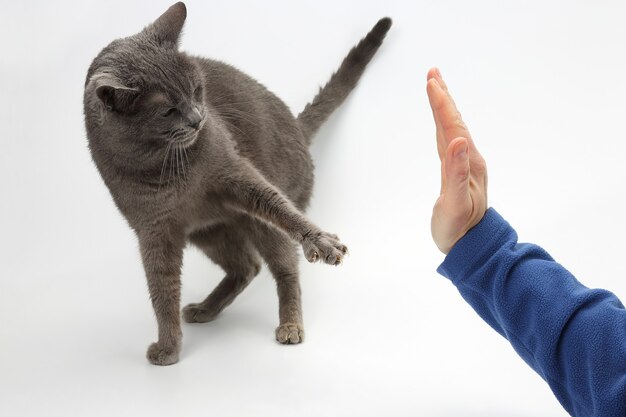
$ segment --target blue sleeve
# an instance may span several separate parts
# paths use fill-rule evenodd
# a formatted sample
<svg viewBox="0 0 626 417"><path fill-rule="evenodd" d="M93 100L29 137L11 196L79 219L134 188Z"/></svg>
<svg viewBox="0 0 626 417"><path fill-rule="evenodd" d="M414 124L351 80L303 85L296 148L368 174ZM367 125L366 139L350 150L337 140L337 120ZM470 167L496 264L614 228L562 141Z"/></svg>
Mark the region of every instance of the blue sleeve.
<svg viewBox="0 0 626 417"><path fill-rule="evenodd" d="M517 352L549 385L564 408L574 417L626 417L626 310L617 297L608 291L587 288L538 246L530 244L518 244L516 232L495 210L489 209L480 223L466 234L452 249L437 271L452 281L463 297L489 325L508 340Z"/></svg>

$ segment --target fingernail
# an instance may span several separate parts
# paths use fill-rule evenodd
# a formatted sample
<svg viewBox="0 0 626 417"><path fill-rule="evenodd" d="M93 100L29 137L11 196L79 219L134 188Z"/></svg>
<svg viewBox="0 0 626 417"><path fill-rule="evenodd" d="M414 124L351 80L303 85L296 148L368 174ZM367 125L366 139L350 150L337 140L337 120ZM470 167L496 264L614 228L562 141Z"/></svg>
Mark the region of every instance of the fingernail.
<svg viewBox="0 0 626 417"><path fill-rule="evenodd" d="M441 78L442 78L442 75L439 69L440 68L435 68L435 71L438 77Z"/></svg>

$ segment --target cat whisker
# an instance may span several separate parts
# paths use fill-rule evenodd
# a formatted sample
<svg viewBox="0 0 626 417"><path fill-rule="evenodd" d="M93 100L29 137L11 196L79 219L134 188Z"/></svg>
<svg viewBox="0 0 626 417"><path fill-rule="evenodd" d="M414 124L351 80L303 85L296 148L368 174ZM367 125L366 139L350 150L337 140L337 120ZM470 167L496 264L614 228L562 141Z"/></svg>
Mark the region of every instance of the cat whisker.
<svg viewBox="0 0 626 417"><path fill-rule="evenodd" d="M168 180L168 184L169 184L173 176L174 169L173 168L173 153L174 152L170 153L170 157L169 160L170 164Z"/></svg>
<svg viewBox="0 0 626 417"><path fill-rule="evenodd" d="M186 170L185 163L183 155L183 151L184 147L182 144L179 144L178 150L181 168L181 171L184 179L186 180L187 176L186 175Z"/></svg>
<svg viewBox="0 0 626 417"><path fill-rule="evenodd" d="M180 177L180 173L179 154L179 148L177 145L175 148L175 152L176 170L176 180L178 181Z"/></svg>
<svg viewBox="0 0 626 417"><path fill-rule="evenodd" d="M184 154L187 164L188 167L190 167L190 164L187 152L186 151L186 147L183 147L183 150Z"/></svg>
<svg viewBox="0 0 626 417"><path fill-rule="evenodd" d="M171 139L175 140L185 135L185 134L184 130L180 129L181 130L174 131L170 136Z"/></svg>
<svg viewBox="0 0 626 417"><path fill-rule="evenodd" d="M185 173L184 162L182 158L182 145L179 144L178 149L178 160L179 158L181 168L180 169L182 176L183 179L187 178L186 177Z"/></svg>
<svg viewBox="0 0 626 417"><path fill-rule="evenodd" d="M169 154L172 144L172 142L171 142L167 145L165 155L163 161L162 167L160 175L158 188L157 192L160 191L161 185L162 185L163 177L165 169L167 158L167 157Z"/></svg>

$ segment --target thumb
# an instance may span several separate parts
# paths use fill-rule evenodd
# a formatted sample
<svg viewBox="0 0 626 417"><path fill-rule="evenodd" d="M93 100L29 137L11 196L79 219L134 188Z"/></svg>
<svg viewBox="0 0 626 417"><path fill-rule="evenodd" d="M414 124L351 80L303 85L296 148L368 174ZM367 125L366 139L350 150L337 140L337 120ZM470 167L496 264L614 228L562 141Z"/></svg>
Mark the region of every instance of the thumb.
<svg viewBox="0 0 626 417"><path fill-rule="evenodd" d="M446 160L445 164L446 178L446 185L445 198L447 203L458 209L464 205L468 201L469 195L469 186L470 172L468 140L462 136L453 140L449 145L446 152Z"/></svg>

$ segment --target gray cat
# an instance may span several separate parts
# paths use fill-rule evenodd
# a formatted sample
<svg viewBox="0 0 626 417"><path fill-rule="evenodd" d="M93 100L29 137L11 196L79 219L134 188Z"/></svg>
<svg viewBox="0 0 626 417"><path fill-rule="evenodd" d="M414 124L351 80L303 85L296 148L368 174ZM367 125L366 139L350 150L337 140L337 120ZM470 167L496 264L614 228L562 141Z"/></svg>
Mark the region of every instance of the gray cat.
<svg viewBox="0 0 626 417"><path fill-rule="evenodd" d="M275 332L276 339L283 344L300 343L304 337L301 308L297 250L294 241L300 244L308 261L338 265L348 250L335 235L324 232L302 214L310 199L313 183L313 165L308 148L314 133L352 90L391 27L391 20L385 17L351 50L337 71L296 119L283 102L255 80L227 64L178 52L178 41L186 16L186 5L177 2L152 24L136 35L114 41L100 52L88 69L84 95L85 123L92 157L117 206L137 235L151 299L158 323L158 341L148 348L147 357L152 364L169 365L178 361L181 348L180 304L180 277L184 247L189 241L225 270L226 275L204 301L186 306L181 313L186 323L212 321L258 274L263 258L277 282L280 324Z"/></svg>

